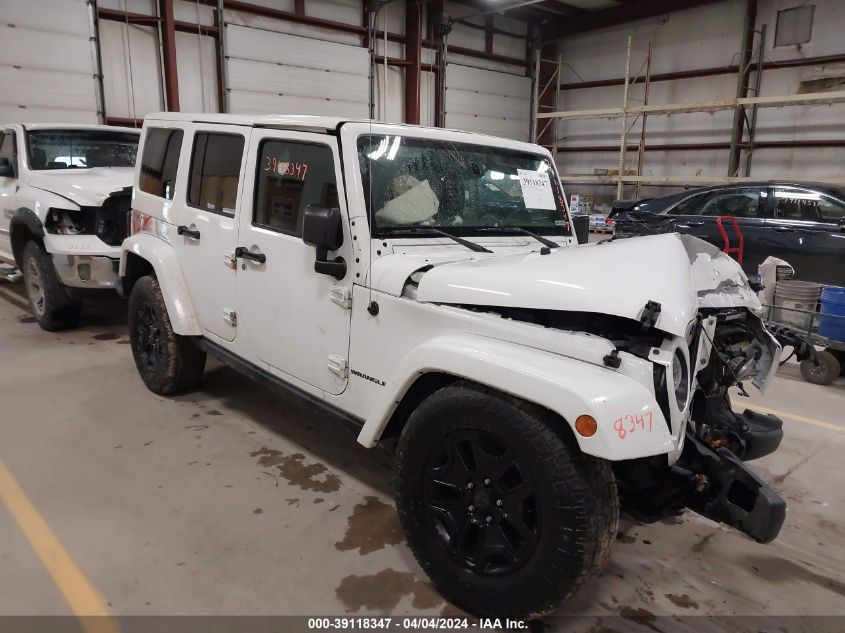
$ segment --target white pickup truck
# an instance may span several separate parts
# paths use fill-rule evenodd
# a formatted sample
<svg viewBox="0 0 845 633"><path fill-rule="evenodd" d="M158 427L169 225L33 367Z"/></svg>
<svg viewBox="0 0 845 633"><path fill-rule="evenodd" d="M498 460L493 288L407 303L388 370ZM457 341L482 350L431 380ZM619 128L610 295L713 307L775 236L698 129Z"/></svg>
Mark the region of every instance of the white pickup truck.
<svg viewBox="0 0 845 633"><path fill-rule="evenodd" d="M14 265L21 271L33 314L43 329L56 330L75 326L80 317L80 307L74 288L115 289L120 245L127 233L133 170L140 132L129 128L51 124L0 125L0 261Z"/></svg>
<svg viewBox="0 0 845 633"><path fill-rule="evenodd" d="M443 596L477 616L526 617L551 611L602 569L614 542L620 508L649 522L690 508L767 543L777 536L785 517L784 501L742 463L776 450L783 436L780 419L731 408L728 389L746 382L764 391L777 371L780 347L763 326L760 305L739 265L711 244L676 234L576 245L552 155L537 145L457 131L318 117L167 114L147 116L135 175L131 235L122 243L121 290L128 294L131 347L140 376L157 395L198 387L208 353L264 384L307 401L317 410L358 426L358 442L368 447L395 438L395 501L410 547Z"/></svg>

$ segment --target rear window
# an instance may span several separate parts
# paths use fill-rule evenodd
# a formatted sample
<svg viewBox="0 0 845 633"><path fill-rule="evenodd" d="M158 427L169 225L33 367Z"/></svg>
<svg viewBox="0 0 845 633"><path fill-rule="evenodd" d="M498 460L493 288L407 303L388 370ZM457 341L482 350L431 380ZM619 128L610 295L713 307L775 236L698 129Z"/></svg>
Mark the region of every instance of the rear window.
<svg viewBox="0 0 845 633"><path fill-rule="evenodd" d="M172 200L183 136L183 131L179 129L149 128L146 134L140 172L140 190L165 199Z"/></svg>
<svg viewBox="0 0 845 633"><path fill-rule="evenodd" d="M243 136L230 134L197 133L195 137L191 165L188 198L188 202L191 206L228 215L233 215L235 207L245 140Z"/></svg>

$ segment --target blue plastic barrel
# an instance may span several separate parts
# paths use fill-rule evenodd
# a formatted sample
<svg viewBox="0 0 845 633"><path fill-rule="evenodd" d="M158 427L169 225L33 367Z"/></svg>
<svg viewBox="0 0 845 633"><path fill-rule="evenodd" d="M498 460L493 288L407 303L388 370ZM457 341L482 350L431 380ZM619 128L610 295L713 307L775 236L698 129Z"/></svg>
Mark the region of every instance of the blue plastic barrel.
<svg viewBox="0 0 845 633"><path fill-rule="evenodd" d="M821 296L821 313L834 316L821 316L818 331L820 335L834 340L845 342L845 288L841 287L830 286L823 289Z"/></svg>

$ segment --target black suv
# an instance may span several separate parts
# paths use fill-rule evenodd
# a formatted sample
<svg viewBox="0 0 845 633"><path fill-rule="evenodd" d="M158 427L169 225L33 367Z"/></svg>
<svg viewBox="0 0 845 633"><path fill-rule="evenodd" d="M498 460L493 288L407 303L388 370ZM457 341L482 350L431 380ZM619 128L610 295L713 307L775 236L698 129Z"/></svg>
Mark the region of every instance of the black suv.
<svg viewBox="0 0 845 633"><path fill-rule="evenodd" d="M696 236L722 248L726 244L717 223L718 216L734 216L744 238L743 268L749 276L756 274L759 264L769 256L776 256L789 262L796 269L796 278L826 284L845 285L845 190L824 184L784 182L762 182L714 186L692 190L660 198L641 201L633 205L624 202L614 203L613 215L616 220L616 236L621 237L676 231ZM724 220L723 225L732 247L737 246L738 240L732 223Z"/></svg>

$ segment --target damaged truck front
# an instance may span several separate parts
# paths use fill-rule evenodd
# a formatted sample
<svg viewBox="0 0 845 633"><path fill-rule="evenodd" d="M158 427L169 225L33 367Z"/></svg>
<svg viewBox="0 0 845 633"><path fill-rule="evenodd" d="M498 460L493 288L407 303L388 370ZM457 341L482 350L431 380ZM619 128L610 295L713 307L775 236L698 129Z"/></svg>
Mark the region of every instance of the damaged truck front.
<svg viewBox="0 0 845 633"><path fill-rule="evenodd" d="M80 309L78 289L116 289L120 243L127 235L134 161L139 137L137 130L102 126L7 125L0 146L0 193L4 205L0 222L0 259L15 265L21 272L34 316L43 329L52 330L72 327L79 321Z"/></svg>

